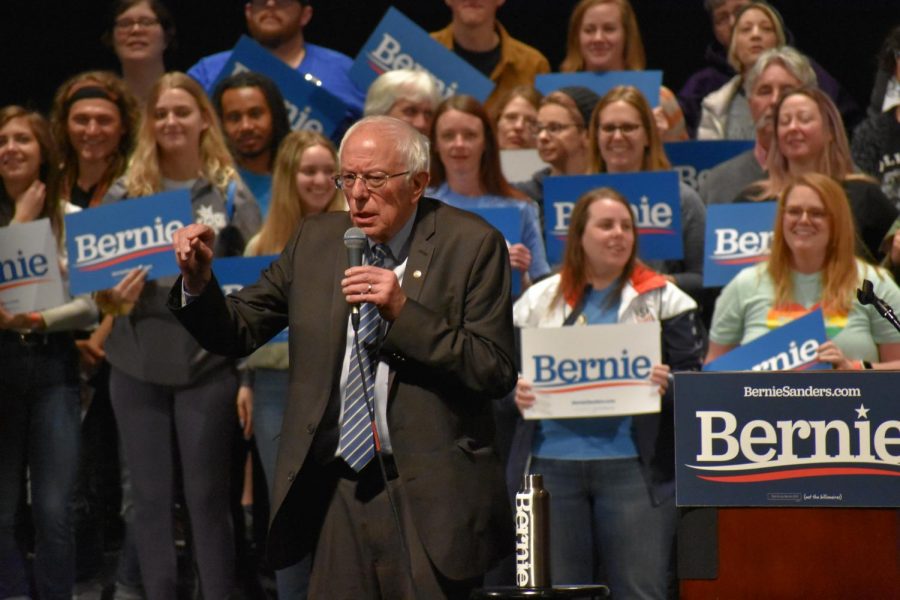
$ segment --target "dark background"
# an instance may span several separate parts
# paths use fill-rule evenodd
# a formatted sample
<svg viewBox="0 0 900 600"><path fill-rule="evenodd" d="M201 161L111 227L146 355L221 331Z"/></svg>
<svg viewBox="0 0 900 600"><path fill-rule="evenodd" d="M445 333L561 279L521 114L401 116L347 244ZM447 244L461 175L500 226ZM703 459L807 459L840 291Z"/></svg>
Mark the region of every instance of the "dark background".
<svg viewBox="0 0 900 600"><path fill-rule="evenodd" d="M15 102L46 110L56 87L70 75L92 68L117 68L114 56L99 40L110 21L110 0L0 0L0 106ZM900 0L773 0L795 38L794 45L820 62L863 106L867 105L875 70L875 56L888 30L900 22ZM704 48L713 35L701 0L632 0L639 19L650 68L663 69L665 84L677 91L688 75L702 65ZM206 54L230 48L245 30L242 0L165 0L176 18L178 47L166 67L183 71ZM391 3L380 0L312 0L316 12L306 32L309 41L334 48L354 57ZM498 17L512 35L542 50L555 70L563 56L568 16L576 0L507 0ZM393 5L429 32L449 23L450 13L442 0L396 0Z"/></svg>

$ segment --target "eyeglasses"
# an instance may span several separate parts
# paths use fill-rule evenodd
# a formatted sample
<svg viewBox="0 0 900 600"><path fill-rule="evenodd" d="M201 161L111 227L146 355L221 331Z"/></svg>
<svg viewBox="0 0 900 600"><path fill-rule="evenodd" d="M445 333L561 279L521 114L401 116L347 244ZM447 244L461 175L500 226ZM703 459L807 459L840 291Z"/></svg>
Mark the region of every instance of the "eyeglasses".
<svg viewBox="0 0 900 600"><path fill-rule="evenodd" d="M824 221L828 217L828 213L824 209L813 208L789 207L785 209L785 215L789 218L795 220L800 220L805 214L809 221L816 222Z"/></svg>
<svg viewBox="0 0 900 600"><path fill-rule="evenodd" d="M357 180L362 180L366 188L370 190L383 187L389 179L400 176L407 175L411 172L409 171L393 174L378 173L366 175L348 173L334 176L333 178L336 188L344 190L349 190L353 188Z"/></svg>
<svg viewBox="0 0 900 600"><path fill-rule="evenodd" d="M599 127L601 133L612 137L616 132L620 132L624 135L632 134L642 127L640 124L630 123L625 123L621 124L604 124Z"/></svg>
<svg viewBox="0 0 900 600"><path fill-rule="evenodd" d="M560 123L549 123L545 125L538 123L536 123L531 125L530 129L535 136L539 135L546 130L548 134L555 136L558 135L567 129L573 127L578 127L578 125L571 123L566 124Z"/></svg>
<svg viewBox="0 0 900 600"><path fill-rule="evenodd" d="M512 112L508 113L501 114L500 120L511 125L522 123L528 128L532 130L535 128L536 124L535 118L530 116Z"/></svg>
<svg viewBox="0 0 900 600"><path fill-rule="evenodd" d="M142 29L148 29L160 23L159 19L152 17L139 17L137 18L125 18L117 19L114 24L115 29L122 31L128 31L137 26Z"/></svg>
<svg viewBox="0 0 900 600"><path fill-rule="evenodd" d="M296 2L302 5L305 3L302 0L251 0L251 4L254 9L261 9L267 6L269 3L271 1L275 8L283 8L295 2Z"/></svg>

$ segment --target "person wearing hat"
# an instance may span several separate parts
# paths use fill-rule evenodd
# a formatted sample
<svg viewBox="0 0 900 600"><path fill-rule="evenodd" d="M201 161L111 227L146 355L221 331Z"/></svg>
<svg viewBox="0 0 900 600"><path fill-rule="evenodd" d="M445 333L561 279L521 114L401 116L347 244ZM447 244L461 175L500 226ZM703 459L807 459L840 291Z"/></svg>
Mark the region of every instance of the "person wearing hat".
<svg viewBox="0 0 900 600"><path fill-rule="evenodd" d="M576 86L562 88L547 95L540 103L534 130L536 135L538 152L542 160L550 166L535 172L531 180L516 184L517 188L524 192L538 204L543 216L543 183L545 178L549 176L586 174L589 162L589 147L588 126L592 112L600 97L588 88Z"/></svg>

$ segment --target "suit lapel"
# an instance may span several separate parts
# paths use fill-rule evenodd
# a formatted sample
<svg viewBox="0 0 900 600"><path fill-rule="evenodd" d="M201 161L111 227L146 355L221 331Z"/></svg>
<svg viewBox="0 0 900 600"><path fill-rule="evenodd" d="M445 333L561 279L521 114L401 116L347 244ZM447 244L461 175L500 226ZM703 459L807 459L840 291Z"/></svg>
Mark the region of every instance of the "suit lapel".
<svg viewBox="0 0 900 600"><path fill-rule="evenodd" d="M433 239L436 227L435 208L431 202L424 198L420 201L417 213L417 221L413 230L403 282L401 287L409 299L418 300L425 280L428 276L428 271L434 250Z"/></svg>

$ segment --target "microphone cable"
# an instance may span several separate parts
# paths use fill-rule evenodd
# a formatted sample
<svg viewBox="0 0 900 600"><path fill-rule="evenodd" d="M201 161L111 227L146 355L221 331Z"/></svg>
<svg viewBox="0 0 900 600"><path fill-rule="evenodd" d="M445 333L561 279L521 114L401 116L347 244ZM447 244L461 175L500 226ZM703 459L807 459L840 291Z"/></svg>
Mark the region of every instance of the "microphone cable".
<svg viewBox="0 0 900 600"><path fill-rule="evenodd" d="M376 456L385 490L399 537L400 544L403 555L403 564L409 580L413 597L418 600L418 595L411 565L411 555L407 546L401 519L394 496L389 486L389 481L385 466L381 444L377 426L374 399L369 396L366 384L366 375L361 358L361 347L358 332L358 318L355 320L351 319L354 331L354 346L357 362L360 368L364 400L369 414ZM381 344L379 335L379 350ZM375 386L373 381L373 392Z"/></svg>

